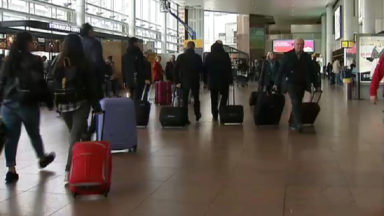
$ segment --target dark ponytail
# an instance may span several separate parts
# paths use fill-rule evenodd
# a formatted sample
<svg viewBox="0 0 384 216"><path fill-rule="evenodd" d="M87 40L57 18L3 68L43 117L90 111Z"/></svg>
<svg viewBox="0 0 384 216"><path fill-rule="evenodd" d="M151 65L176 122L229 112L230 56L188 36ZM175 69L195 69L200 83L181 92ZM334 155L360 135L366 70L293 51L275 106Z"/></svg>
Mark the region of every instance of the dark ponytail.
<svg viewBox="0 0 384 216"><path fill-rule="evenodd" d="M31 34L27 32L22 32L17 34L14 42L11 46L9 54L7 58L6 59L4 68L5 70L4 72L9 75L12 76L20 69L20 65L22 58L23 54L29 51L28 47L30 42L33 42L33 38Z"/></svg>

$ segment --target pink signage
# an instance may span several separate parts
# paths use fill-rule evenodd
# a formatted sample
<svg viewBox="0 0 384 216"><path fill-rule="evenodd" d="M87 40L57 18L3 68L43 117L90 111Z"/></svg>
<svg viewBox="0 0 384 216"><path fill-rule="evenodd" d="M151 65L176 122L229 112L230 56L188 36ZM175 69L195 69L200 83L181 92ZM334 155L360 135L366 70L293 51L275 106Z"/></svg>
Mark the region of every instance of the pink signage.
<svg viewBox="0 0 384 216"><path fill-rule="evenodd" d="M273 43L273 51L278 53L282 53L290 51L294 48L294 40L274 40ZM314 40L305 40L304 51L307 52L314 52Z"/></svg>

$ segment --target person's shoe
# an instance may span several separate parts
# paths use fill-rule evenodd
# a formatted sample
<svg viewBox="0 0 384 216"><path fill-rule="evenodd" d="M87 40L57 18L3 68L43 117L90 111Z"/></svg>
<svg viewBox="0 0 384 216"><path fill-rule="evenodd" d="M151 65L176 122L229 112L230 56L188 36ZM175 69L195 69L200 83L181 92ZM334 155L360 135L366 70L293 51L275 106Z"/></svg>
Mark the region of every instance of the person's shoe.
<svg viewBox="0 0 384 216"><path fill-rule="evenodd" d="M17 182L19 178L19 175L16 173L10 172L8 171L6 175L5 182L6 180L6 184L9 184Z"/></svg>
<svg viewBox="0 0 384 216"><path fill-rule="evenodd" d="M50 164L55 158L55 153L53 152L50 153L45 155L41 158L40 158L39 162L40 168L44 168Z"/></svg>
<svg viewBox="0 0 384 216"><path fill-rule="evenodd" d="M64 184L65 186L68 185L69 177L69 173L70 172L66 171L64 177Z"/></svg>
<svg viewBox="0 0 384 216"><path fill-rule="evenodd" d="M196 115L196 121L199 121L200 120L202 116L200 112L199 114Z"/></svg>
<svg viewBox="0 0 384 216"><path fill-rule="evenodd" d="M300 134L302 131L302 126L299 126L291 125L289 126L290 130L299 132Z"/></svg>
<svg viewBox="0 0 384 216"><path fill-rule="evenodd" d="M191 123L188 119L186 122L186 125L190 125Z"/></svg>

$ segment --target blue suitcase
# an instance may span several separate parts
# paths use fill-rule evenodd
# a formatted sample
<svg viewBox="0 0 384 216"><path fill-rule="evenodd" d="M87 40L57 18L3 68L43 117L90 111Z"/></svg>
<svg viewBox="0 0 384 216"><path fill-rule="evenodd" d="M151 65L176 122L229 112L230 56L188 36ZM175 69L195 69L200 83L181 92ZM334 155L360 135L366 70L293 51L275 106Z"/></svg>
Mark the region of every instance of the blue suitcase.
<svg viewBox="0 0 384 216"><path fill-rule="evenodd" d="M135 105L134 101L128 98L105 98L100 101L101 107L105 115L97 115L97 139L106 141L110 142L111 150L127 150L131 152L136 152L137 148L137 135L135 109Z"/></svg>

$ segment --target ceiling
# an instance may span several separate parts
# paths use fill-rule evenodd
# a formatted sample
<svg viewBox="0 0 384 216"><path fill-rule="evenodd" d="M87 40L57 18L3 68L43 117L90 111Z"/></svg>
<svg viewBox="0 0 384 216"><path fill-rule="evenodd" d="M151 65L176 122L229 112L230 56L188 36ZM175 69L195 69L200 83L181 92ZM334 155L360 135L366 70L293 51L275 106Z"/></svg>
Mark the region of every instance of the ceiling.
<svg viewBox="0 0 384 216"><path fill-rule="evenodd" d="M206 10L241 13L242 14L252 14L269 15L274 17L277 24L307 23L313 23L318 21L321 14L325 12L325 8L327 4L335 2L335 0L174 0L182 5L196 7L200 7Z"/></svg>

